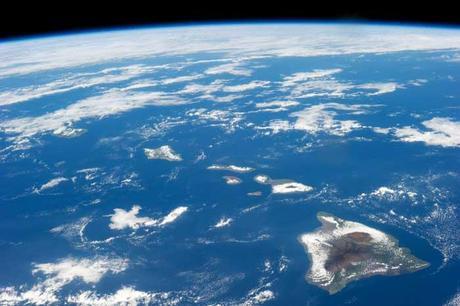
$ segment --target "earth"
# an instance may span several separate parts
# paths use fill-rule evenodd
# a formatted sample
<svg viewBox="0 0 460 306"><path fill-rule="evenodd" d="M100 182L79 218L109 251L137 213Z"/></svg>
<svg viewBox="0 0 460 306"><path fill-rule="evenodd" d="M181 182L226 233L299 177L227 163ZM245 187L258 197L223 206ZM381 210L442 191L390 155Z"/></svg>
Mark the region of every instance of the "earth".
<svg viewBox="0 0 460 306"><path fill-rule="evenodd" d="M206 24L109 30L0 41L0 305L146 305L460 305L460 30L455 28L383 24L336 23L252 23L244 24Z"/></svg>

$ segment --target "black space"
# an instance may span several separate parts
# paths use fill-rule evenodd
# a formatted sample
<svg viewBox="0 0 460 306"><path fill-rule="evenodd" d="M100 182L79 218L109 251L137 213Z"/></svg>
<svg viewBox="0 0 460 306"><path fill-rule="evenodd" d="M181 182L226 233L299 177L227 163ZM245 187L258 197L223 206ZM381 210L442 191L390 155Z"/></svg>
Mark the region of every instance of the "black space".
<svg viewBox="0 0 460 306"><path fill-rule="evenodd" d="M0 5L0 38L15 38L24 36L49 34L58 32L79 31L115 27L124 27L140 25L165 25L177 23L270 20L312 21L323 20L364 21L382 22L387 21L401 23L427 23L437 25L460 25L460 13L451 0L450 4L430 1L429 5L422 2L410 4L404 4L403 0L398 2L384 1L369 1L364 4L353 4L348 1L342 1L340 5L332 1L323 0L290 2L281 0L277 0L275 4L268 0L257 2L248 0L244 1L215 1L211 3L198 3L194 1L183 2L167 0L138 3L132 0L116 1L99 1L95 0L91 2L71 1L55 3L51 2L35 1L31 3L16 1Z"/></svg>

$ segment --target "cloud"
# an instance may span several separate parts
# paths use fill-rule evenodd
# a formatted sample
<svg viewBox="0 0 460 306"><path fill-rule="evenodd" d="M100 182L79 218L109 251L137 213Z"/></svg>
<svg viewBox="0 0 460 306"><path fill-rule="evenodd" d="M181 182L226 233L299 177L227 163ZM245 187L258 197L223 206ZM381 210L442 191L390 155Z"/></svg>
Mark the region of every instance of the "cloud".
<svg viewBox="0 0 460 306"><path fill-rule="evenodd" d="M213 164L215 165L208 166L207 169L210 170L215 170L230 171L240 173L246 173L251 172L255 170L254 168L245 166L227 165L221 165Z"/></svg>
<svg viewBox="0 0 460 306"><path fill-rule="evenodd" d="M335 78L335 74L342 72L342 69L335 68L333 69L315 70L308 72L303 72L295 73L289 76L284 77L282 82L280 82L281 91L288 92L290 93L289 97L296 99L301 98L324 97L329 97L342 98L348 96L352 97L360 95L373 96L380 95L392 92L399 88L403 88L402 86L394 82L379 82L359 84L352 83L354 82L338 80Z"/></svg>
<svg viewBox="0 0 460 306"><path fill-rule="evenodd" d="M17 88L0 91L0 106L15 104L55 94L67 92L78 89L85 88L89 88L97 85L106 84L112 84L118 82L125 81L151 71L153 68L139 65L133 65L124 67L103 70L95 73L79 73L53 81L48 83Z"/></svg>
<svg viewBox="0 0 460 306"><path fill-rule="evenodd" d="M216 228L220 228L230 226L230 225L233 221L233 219L231 218L226 218L224 217L222 218L212 227Z"/></svg>
<svg viewBox="0 0 460 306"><path fill-rule="evenodd" d="M159 226L163 226L170 223L174 222L177 219L184 213L188 210L188 208L183 206L179 206L181 207L178 207L172 211L167 215L160 221Z"/></svg>
<svg viewBox="0 0 460 306"><path fill-rule="evenodd" d="M285 182L281 183L273 183L272 186L272 193L279 194L298 193L309 192L314 189L313 188L313 187L296 182Z"/></svg>
<svg viewBox="0 0 460 306"><path fill-rule="evenodd" d="M188 84L181 90L177 93L184 94L205 94L209 95L216 92L221 91L224 86L224 81L222 80L216 80L209 84L195 84L197 83Z"/></svg>
<svg viewBox="0 0 460 306"><path fill-rule="evenodd" d="M266 108L277 107L284 108L296 106L300 104L300 103L296 101L292 101L286 100L288 101L278 101L264 102L256 103L255 106L257 108Z"/></svg>
<svg viewBox="0 0 460 306"><path fill-rule="evenodd" d="M216 66L209 68L205 71L205 73L210 75L223 74L229 74L239 76L249 76L252 74L252 70L242 67L244 65L240 62L234 62L232 63L224 64Z"/></svg>
<svg viewBox="0 0 460 306"><path fill-rule="evenodd" d="M91 259L83 258L79 259L70 257L62 259L54 263L34 264L32 275L40 274L45 278L26 291L25 286L21 286L17 289L13 287L0 288L0 304L16 304L20 303L41 305L46 304L56 303L60 300L57 295L63 287L78 279L88 284L96 284L108 273L117 274L127 269L129 263L126 259L97 256Z"/></svg>
<svg viewBox="0 0 460 306"><path fill-rule="evenodd" d="M137 216L142 207L135 205L129 211L119 208L114 208L114 213L111 217L109 227L115 230L121 230L126 228L137 229L141 227L148 226L152 226L157 225L158 221L148 217L139 217Z"/></svg>
<svg viewBox="0 0 460 306"><path fill-rule="evenodd" d="M58 177L52 179L46 183L40 186L39 188L35 188L33 192L35 193L39 193L48 189L54 188L64 182L68 181L68 179L64 177Z"/></svg>
<svg viewBox="0 0 460 306"><path fill-rule="evenodd" d="M204 76L199 74L196 74L192 75L182 76L171 78L163 79L158 82L162 85L167 85L185 82L189 82L190 81L199 79L204 77Z"/></svg>
<svg viewBox="0 0 460 306"><path fill-rule="evenodd" d="M296 122L293 125L293 129L304 131L311 134L316 134L321 132L341 136L345 135L353 130L362 128L362 125L358 122L354 120L339 120L335 118L338 114L337 111L348 113L360 113L370 108L370 105L348 105L336 103L327 103L315 105L298 112L292 113L291 116L297 118Z"/></svg>
<svg viewBox="0 0 460 306"><path fill-rule="evenodd" d="M460 49L460 38L456 30L435 28L338 24L286 24L284 25L247 25L201 26L155 29L143 29L120 31L109 31L80 35L55 36L47 38L26 40L3 43L0 47L0 77L41 72L48 70L98 64L129 59L149 58L159 56L188 55L207 52L220 52L233 58L265 56L317 56L345 54L392 52L413 50ZM33 48L34 52L27 52Z"/></svg>
<svg viewBox="0 0 460 306"><path fill-rule="evenodd" d="M144 148L144 153L148 159L160 159L170 161L182 161L182 159L181 155L177 153L168 145L164 145L160 147L155 149Z"/></svg>
<svg viewBox="0 0 460 306"><path fill-rule="evenodd" d="M170 293L166 292L155 293L136 290L135 288L127 286L126 285L112 294L98 294L93 291L84 291L77 294L68 296L66 302L78 305L104 305L102 306L111 305L151 305L155 304L162 305L175 305L180 303L180 299L172 297Z"/></svg>
<svg viewBox="0 0 460 306"><path fill-rule="evenodd" d="M241 92L251 90L258 88L260 88L267 87L270 82L268 81L259 81L255 80L245 84L233 85L223 87L223 91L226 92Z"/></svg>
<svg viewBox="0 0 460 306"><path fill-rule="evenodd" d="M290 117L297 118L295 122L291 122L284 120L271 120L267 126L256 127L256 129L263 130L271 130L273 135L282 131L295 130L300 130L315 135L319 133L325 133L338 136L343 136L354 130L364 128L358 121L350 119L344 120L340 120L336 118L340 113L344 113L348 115L360 115L367 112L371 108L377 106L375 105L353 104L349 105L331 102L313 105L302 110L290 114Z"/></svg>
<svg viewBox="0 0 460 306"><path fill-rule="evenodd" d="M286 87L295 86L299 83L312 80L331 76L338 73L342 72L342 69L336 68L334 69L316 69L310 72L301 72L295 73L289 76L284 77L281 86Z"/></svg>
<svg viewBox="0 0 460 306"><path fill-rule="evenodd" d="M393 130L394 134L400 141L409 142L423 142L427 145L430 145L446 147L460 147L460 122L453 121L449 118L436 117L432 119L422 122L423 126L429 130L427 131L422 131L418 129L410 127L396 128Z"/></svg>
<svg viewBox="0 0 460 306"><path fill-rule="evenodd" d="M246 306L249 305L253 305L262 304L275 298L275 294L270 290L262 290L262 291L255 293L248 298L249 299L242 304Z"/></svg>
<svg viewBox="0 0 460 306"><path fill-rule="evenodd" d="M278 194L299 193L309 192L313 190L313 187L297 182L291 180L281 179L283 180L276 179L278 180L272 179L266 175L257 175L253 178L257 183L265 185L271 185L272 193Z"/></svg>
<svg viewBox="0 0 460 306"><path fill-rule="evenodd" d="M186 115L190 117L195 117L205 122L210 122L210 126L218 126L225 129L228 132L233 132L239 127L239 123L243 120L243 112L234 111L226 110L213 110L209 111L203 107L198 109L192 109L186 112Z"/></svg>
<svg viewBox="0 0 460 306"><path fill-rule="evenodd" d="M174 95L162 92L132 92L121 89L113 89L96 96L90 97L79 101L64 108L42 115L34 117L26 117L8 120L4 121L0 123L0 131L13 136L11 136L10 140L18 142L38 134L67 132L72 129L73 124L82 120L92 118L102 118L130 111L131 110L148 106L164 106L184 104L188 102Z"/></svg>
<svg viewBox="0 0 460 306"><path fill-rule="evenodd" d="M160 219L153 219L149 217L138 217L141 207L135 204L129 211L119 208L114 208L114 214L111 215L109 227L114 230L122 230L128 228L134 229L138 229L142 227L161 227L173 222L189 209L184 206L180 206L173 210L166 216Z"/></svg>
<svg viewBox="0 0 460 306"><path fill-rule="evenodd" d="M401 86L394 82L389 82L385 83L368 83L361 85L358 86L358 88L365 89L373 90L375 91L367 94L370 96L380 95L384 94L389 93L396 91L396 89L401 88Z"/></svg>

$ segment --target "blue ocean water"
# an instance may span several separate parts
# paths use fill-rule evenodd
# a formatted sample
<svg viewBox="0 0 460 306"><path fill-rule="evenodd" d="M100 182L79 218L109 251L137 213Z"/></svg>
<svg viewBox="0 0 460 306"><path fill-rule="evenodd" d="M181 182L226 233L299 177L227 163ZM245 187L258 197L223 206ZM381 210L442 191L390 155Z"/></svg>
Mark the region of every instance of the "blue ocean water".
<svg viewBox="0 0 460 306"><path fill-rule="evenodd" d="M0 177L1 200L0 211L0 286L34 285L40 278L30 272L34 263L56 262L63 258L90 258L100 254L130 259L130 268L117 275L103 277L94 287L101 294L114 292L126 283L141 291L164 292L193 292L183 297L182 304L197 302L203 304L223 302L240 302L252 289L266 286L277 296L266 305L441 305L458 291L460 263L455 255L443 264L442 248L457 244L459 240L438 242L436 232L421 220L430 214L435 203L442 207L459 204L459 147L446 148L399 141L388 134L379 134L367 128L353 130L345 136L322 133L312 135L298 129L267 135L252 126L262 127L272 120L294 120L290 113L323 103L362 104L375 106L365 115L358 117L363 127L389 127L420 126L420 122L435 117L445 117L460 121L458 102L460 70L451 63L437 60L451 51L424 52L406 51L396 53L335 55L329 56L263 58L252 60L253 66L258 66L251 75L219 75L229 86L265 79L274 84L297 72L336 68L343 69L334 79L350 84L390 81L405 85L416 79L429 80L421 86L404 85L403 89L380 95L316 96L296 99L300 104L287 112L254 112L255 103L282 99L280 92L261 89L229 103L217 103L208 97L199 97L191 104L140 108L101 118L85 118L74 125L87 131L78 137L68 138L46 134L34 139L38 144L25 151L3 153ZM309 284L304 280L310 261L296 237L319 227L316 215L320 210L376 228L394 236L416 256L430 263L430 268L411 274L390 277L376 276L351 283L335 296ZM77 89L3 107L0 121L6 122L14 118L45 115L106 90L128 87L135 79ZM145 228L115 232L108 226L115 208L129 209L136 204L143 207L139 215L160 218L181 204L190 209L174 223L164 228ZM183 56L169 56L63 69L52 72L60 76L98 71L116 66L169 64L184 61ZM255 174L264 174L276 179L289 179L313 186L313 193L280 195L272 194L269 185L261 185L253 180ZM359 194L368 194L382 186L398 186L411 189L424 199L415 205L407 196L394 200L375 198L359 198ZM187 111L199 109L227 111L231 116L241 112L244 122L234 130L225 122L196 118ZM46 83L56 77L47 72L11 77L3 81L0 89ZM226 185L222 177L230 173L205 169L212 164L228 164L254 167L255 172L230 174L242 179L241 185ZM148 160L142 148L156 148L166 144L181 154L183 161ZM61 235L49 231L60 226L73 223L84 218L90 221L79 232ZM78 279L59 290L59 296L64 297L92 287ZM138 80L154 80L178 77L177 69L144 73ZM407 217L420 216L419 224L393 223L386 217L391 209ZM40 194L32 191L54 177L65 177L69 180ZM207 62L180 69L180 75L198 74L216 64ZM222 54L197 53L184 59L191 61L219 59ZM230 227L215 230L213 226L223 215L234 220ZM185 86L182 82L162 86L161 91L178 92ZM458 233L458 217L455 224L439 224L440 231ZM336 120L356 120L357 114L337 111ZM207 75L195 83L207 84L216 79L215 75ZM5 132L0 140L0 147L7 148L11 142ZM261 197L247 195L255 191L262 191ZM286 271L279 267L286 260ZM202 160L196 158L203 153L207 157ZM101 242L116 237L108 243Z"/></svg>

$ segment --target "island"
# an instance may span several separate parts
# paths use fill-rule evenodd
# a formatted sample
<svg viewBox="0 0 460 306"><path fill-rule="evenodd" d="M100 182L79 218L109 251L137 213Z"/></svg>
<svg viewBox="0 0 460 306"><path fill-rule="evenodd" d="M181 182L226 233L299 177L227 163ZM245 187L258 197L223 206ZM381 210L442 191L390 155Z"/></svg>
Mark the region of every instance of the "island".
<svg viewBox="0 0 460 306"><path fill-rule="evenodd" d="M313 232L301 234L298 239L303 246L310 259L310 266L305 279L310 283L326 290L331 294L335 294L347 286L350 282L376 275L397 275L405 273L410 273L429 267L428 263L412 255L409 249L400 247L397 239L388 234L357 222L344 220L328 213L321 212L316 215L322 225Z"/></svg>

